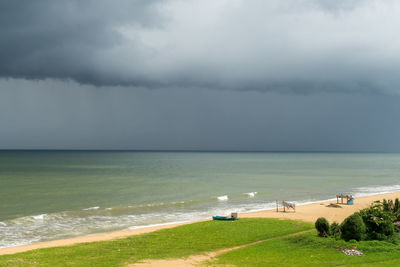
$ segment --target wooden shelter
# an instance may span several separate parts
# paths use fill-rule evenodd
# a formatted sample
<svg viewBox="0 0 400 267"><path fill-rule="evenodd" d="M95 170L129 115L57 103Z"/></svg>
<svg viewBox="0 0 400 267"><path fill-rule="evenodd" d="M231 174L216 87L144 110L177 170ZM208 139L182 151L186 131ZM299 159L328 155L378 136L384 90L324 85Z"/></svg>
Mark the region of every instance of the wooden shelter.
<svg viewBox="0 0 400 267"><path fill-rule="evenodd" d="M355 199L353 197L352 195L348 195L340 194L341 195L336 195L337 199L337 203L339 204L339 198L341 201L340 203L343 204L350 204L351 201ZM346 202L344 203L344 199L346 199Z"/></svg>
<svg viewBox="0 0 400 267"><path fill-rule="evenodd" d="M293 203L288 202L284 201L282 201L283 211L284 212L286 212L286 208L288 210L292 209L295 213L295 204ZM276 210L278 213L279 208L278 201L276 201Z"/></svg>

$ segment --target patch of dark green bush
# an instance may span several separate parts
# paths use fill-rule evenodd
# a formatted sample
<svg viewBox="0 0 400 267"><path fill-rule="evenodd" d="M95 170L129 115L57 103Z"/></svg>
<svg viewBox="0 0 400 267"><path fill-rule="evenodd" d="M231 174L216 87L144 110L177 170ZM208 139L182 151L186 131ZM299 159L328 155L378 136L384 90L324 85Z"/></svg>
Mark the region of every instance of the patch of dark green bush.
<svg viewBox="0 0 400 267"><path fill-rule="evenodd" d="M389 210L384 206L389 204L384 202L383 204L377 203L373 204L371 207L361 210L359 213L366 227L366 240L386 240L390 237L395 233L394 222L395 218L390 210Z"/></svg>
<svg viewBox="0 0 400 267"><path fill-rule="evenodd" d="M382 203L382 208L383 210L391 213L393 217L394 221L400 221L400 202L398 198L397 197L394 201L392 200L388 200L384 199ZM380 203L381 202L377 202L378 206Z"/></svg>
<svg viewBox="0 0 400 267"><path fill-rule="evenodd" d="M317 229L319 236L324 237L328 237L330 232L330 228L329 223L325 218L321 217L317 219L315 223L315 228Z"/></svg>
<svg viewBox="0 0 400 267"><path fill-rule="evenodd" d="M394 224L395 232L400 232L400 202L399 198L397 198L393 201L394 200L388 200L384 199L382 205L383 210L386 211L390 212L394 218Z"/></svg>
<svg viewBox="0 0 400 267"><path fill-rule="evenodd" d="M340 239L341 235L340 225L336 222L333 222L330 226L330 235L332 236L336 239Z"/></svg>
<svg viewBox="0 0 400 267"><path fill-rule="evenodd" d="M353 239L359 241L364 239L366 231L366 227L361 216L357 213L354 214L346 218L340 226L341 236L345 241L348 241Z"/></svg>

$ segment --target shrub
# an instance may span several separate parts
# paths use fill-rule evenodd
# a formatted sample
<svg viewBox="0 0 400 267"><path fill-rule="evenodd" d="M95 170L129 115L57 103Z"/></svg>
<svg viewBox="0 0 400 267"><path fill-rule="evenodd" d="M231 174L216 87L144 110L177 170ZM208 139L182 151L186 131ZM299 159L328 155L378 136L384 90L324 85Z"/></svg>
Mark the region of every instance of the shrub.
<svg viewBox="0 0 400 267"><path fill-rule="evenodd" d="M384 211L391 211L393 208L394 204L392 200L389 200L383 199L383 203L381 204L382 207ZM379 205L374 205L378 207L381 206Z"/></svg>
<svg viewBox="0 0 400 267"><path fill-rule="evenodd" d="M392 212L395 217L395 221L400 221L400 202L398 198L396 198L394 204L393 208L393 212Z"/></svg>
<svg viewBox="0 0 400 267"><path fill-rule="evenodd" d="M397 197L394 201L389 199L389 200L384 199L382 203L379 201L372 205L372 206L381 208L384 211L390 212L394 218L392 219L395 221L400 221L400 202L398 198Z"/></svg>
<svg viewBox="0 0 400 267"><path fill-rule="evenodd" d="M363 239L365 235L366 229L365 225L362 219L358 213L354 213L354 214L347 217L341 225L340 228L341 233L341 237L346 241L352 240L353 239L359 241Z"/></svg>
<svg viewBox="0 0 400 267"><path fill-rule="evenodd" d="M373 205L369 208L364 209L359 212L359 214L364 222L366 229L367 236L366 236L368 240L385 240L394 234L394 222L393 224L394 217L390 211L393 206L393 202L389 201L389 202L384 201L383 209L381 205Z"/></svg>
<svg viewBox="0 0 400 267"><path fill-rule="evenodd" d="M334 238L339 239L341 235L340 226L337 222L333 222L330 227L330 232L331 236L336 237Z"/></svg>
<svg viewBox="0 0 400 267"><path fill-rule="evenodd" d="M395 199L394 207L393 207L395 211L400 211L400 202L398 198Z"/></svg>
<svg viewBox="0 0 400 267"><path fill-rule="evenodd" d="M328 237L329 235L329 229L330 231L329 223L325 218L321 217L317 219L315 223L315 227L317 230L319 234L319 236L324 237Z"/></svg>

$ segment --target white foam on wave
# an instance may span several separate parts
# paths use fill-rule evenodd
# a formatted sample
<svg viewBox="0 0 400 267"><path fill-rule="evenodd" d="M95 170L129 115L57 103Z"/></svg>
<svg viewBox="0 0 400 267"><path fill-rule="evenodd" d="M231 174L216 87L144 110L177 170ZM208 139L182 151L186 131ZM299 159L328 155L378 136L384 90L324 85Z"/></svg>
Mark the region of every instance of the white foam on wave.
<svg viewBox="0 0 400 267"><path fill-rule="evenodd" d="M388 193L399 192L400 190L400 185L392 185L391 186L387 186L367 187L362 187L356 188L353 190L353 194L357 197L373 195L378 194L384 194Z"/></svg>
<svg viewBox="0 0 400 267"><path fill-rule="evenodd" d="M244 193L249 196L247 197L254 198L257 193L258 192L248 192L250 193Z"/></svg>
<svg viewBox="0 0 400 267"><path fill-rule="evenodd" d="M0 226L5 226L3 227L7 226L7 224L3 222L0 222Z"/></svg>
<svg viewBox="0 0 400 267"><path fill-rule="evenodd" d="M228 196L226 195L221 196L217 197L218 200L221 201L227 201L228 200Z"/></svg>
<svg viewBox="0 0 400 267"><path fill-rule="evenodd" d="M164 202L161 202L157 203L153 203L145 204L145 206L150 207L164 206L166 204Z"/></svg>
<svg viewBox="0 0 400 267"><path fill-rule="evenodd" d="M92 207L84 209L82 209L88 211L91 210L97 210L101 207L97 206L93 206L95 207Z"/></svg>
<svg viewBox="0 0 400 267"><path fill-rule="evenodd" d="M43 220L44 218L47 214L39 214L41 215L36 215L31 217L34 218L36 220Z"/></svg>

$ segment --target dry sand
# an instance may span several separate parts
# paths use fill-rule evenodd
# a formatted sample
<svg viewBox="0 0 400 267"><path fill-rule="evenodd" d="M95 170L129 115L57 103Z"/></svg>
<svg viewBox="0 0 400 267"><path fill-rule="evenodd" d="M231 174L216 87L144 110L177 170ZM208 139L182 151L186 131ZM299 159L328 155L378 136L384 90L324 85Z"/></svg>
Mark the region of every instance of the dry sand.
<svg viewBox="0 0 400 267"><path fill-rule="evenodd" d="M354 205L338 205L342 208L327 207L331 202L336 204L336 200L310 204L305 205L296 207L296 212L288 211L290 212L281 212L283 208L279 208L280 212L276 212L276 210L270 210L250 213L244 214L239 217L254 217L273 218L296 219L309 222L315 222L317 218L324 217L331 222L335 221L340 223L347 217L355 212L365 208L369 207L371 203L378 200L387 199L391 199L400 198L400 192L392 193L382 194L364 197L359 197L354 200Z"/></svg>
<svg viewBox="0 0 400 267"><path fill-rule="evenodd" d="M374 201L379 200L400 198L400 192L384 194L356 198L354 205L340 205L341 208L326 207L331 203L336 203L336 201L329 201L305 205L296 207L296 212L280 212L276 212L276 210L269 210L244 214L239 214L240 218L251 217L271 218L296 219L314 223L318 217L324 217L331 222L336 221L340 223L348 216L359 210L367 207ZM175 224L171 225L167 225L145 228L92 235L67 239L36 243L27 245L5 248L0 248L0 255L17 253L35 249L62 246L66 246L85 242L102 241L111 240L119 238L151 232L161 229L171 228L181 224Z"/></svg>

